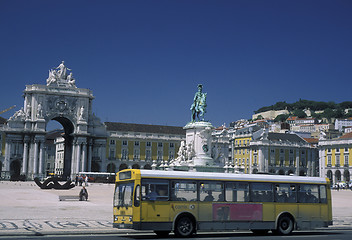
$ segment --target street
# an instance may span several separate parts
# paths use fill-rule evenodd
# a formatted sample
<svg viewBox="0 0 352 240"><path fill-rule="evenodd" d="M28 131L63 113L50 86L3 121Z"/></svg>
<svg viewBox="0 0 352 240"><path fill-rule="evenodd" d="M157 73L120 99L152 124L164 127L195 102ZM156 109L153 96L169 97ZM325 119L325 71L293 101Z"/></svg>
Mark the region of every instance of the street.
<svg viewBox="0 0 352 240"><path fill-rule="evenodd" d="M230 232L217 233L203 232L199 233L192 238L193 240L202 239L202 240L211 239L225 240L232 239L238 240L247 239L261 239L265 240L280 239L298 239L303 240L307 239L332 240L348 240L352 238L352 230L317 230L313 231L297 231L292 233L294 234L287 236L278 236L270 234L265 235L261 236L255 235L248 231ZM1 236L0 239L5 239L28 240L32 239L49 240L62 240L66 239L79 240L118 240L151 239L177 239L173 234L170 234L169 238L159 238L153 233L143 233L139 234L137 233L129 234L125 233L123 234L100 234L90 235L60 235L38 236L11 236L13 237L5 236Z"/></svg>

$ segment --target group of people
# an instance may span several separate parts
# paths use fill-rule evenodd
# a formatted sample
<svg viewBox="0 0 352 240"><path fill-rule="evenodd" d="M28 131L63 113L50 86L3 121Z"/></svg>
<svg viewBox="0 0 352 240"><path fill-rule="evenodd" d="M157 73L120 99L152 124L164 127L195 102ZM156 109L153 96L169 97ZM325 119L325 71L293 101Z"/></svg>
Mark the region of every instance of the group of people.
<svg viewBox="0 0 352 240"><path fill-rule="evenodd" d="M83 181L85 186L88 186L88 177L87 175L83 176L80 175L76 175L75 180L75 185L78 186L78 185L81 186L83 185Z"/></svg>
<svg viewBox="0 0 352 240"><path fill-rule="evenodd" d="M88 199L88 192L86 188L88 185L88 177L87 175L83 176L79 175L76 175L75 180L75 185L78 186L82 186L82 188L79 194L79 201L87 201ZM83 187L83 182L84 182L84 186Z"/></svg>

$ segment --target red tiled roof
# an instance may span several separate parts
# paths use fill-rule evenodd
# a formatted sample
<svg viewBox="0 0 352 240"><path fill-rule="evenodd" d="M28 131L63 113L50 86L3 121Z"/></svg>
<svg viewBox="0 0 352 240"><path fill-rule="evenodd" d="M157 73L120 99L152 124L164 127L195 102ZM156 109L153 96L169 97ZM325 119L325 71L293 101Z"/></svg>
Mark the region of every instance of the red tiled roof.
<svg viewBox="0 0 352 240"><path fill-rule="evenodd" d="M314 144L319 142L319 140L314 138L304 138L304 140L311 144Z"/></svg>
<svg viewBox="0 0 352 240"><path fill-rule="evenodd" d="M338 139L352 139L352 132L345 134Z"/></svg>

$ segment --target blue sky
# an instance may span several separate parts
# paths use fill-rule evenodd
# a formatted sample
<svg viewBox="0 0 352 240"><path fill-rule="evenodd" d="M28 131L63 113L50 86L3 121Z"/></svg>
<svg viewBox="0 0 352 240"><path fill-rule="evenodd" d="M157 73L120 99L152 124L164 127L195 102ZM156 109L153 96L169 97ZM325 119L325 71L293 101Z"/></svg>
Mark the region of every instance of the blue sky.
<svg viewBox="0 0 352 240"><path fill-rule="evenodd" d="M0 74L1 80L0 111L15 104L18 111L23 105L22 93L26 85L45 84L49 69L57 67L63 59L72 71L78 88L91 88L95 97L92 111L103 121L184 126L190 119L190 107L199 82L203 84L203 91L208 93L206 119L217 126L243 118L247 119L260 107L271 105L279 101L294 102L300 99L342 102L351 100L352 14L352 1L299 0L295 1L282 0L202 1L189 0L101 1L0 0ZM7 118L14 114L14 109L0 116Z"/></svg>

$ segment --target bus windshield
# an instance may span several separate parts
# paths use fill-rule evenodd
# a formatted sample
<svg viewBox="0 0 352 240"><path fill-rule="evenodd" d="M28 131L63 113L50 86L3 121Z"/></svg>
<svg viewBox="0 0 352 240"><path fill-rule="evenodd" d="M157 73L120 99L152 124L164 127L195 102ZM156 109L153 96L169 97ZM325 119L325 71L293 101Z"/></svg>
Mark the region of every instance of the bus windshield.
<svg viewBox="0 0 352 240"><path fill-rule="evenodd" d="M130 182L131 183L117 183L115 188L114 201L114 206L117 207L130 207L132 206L133 192L134 187L134 183Z"/></svg>

